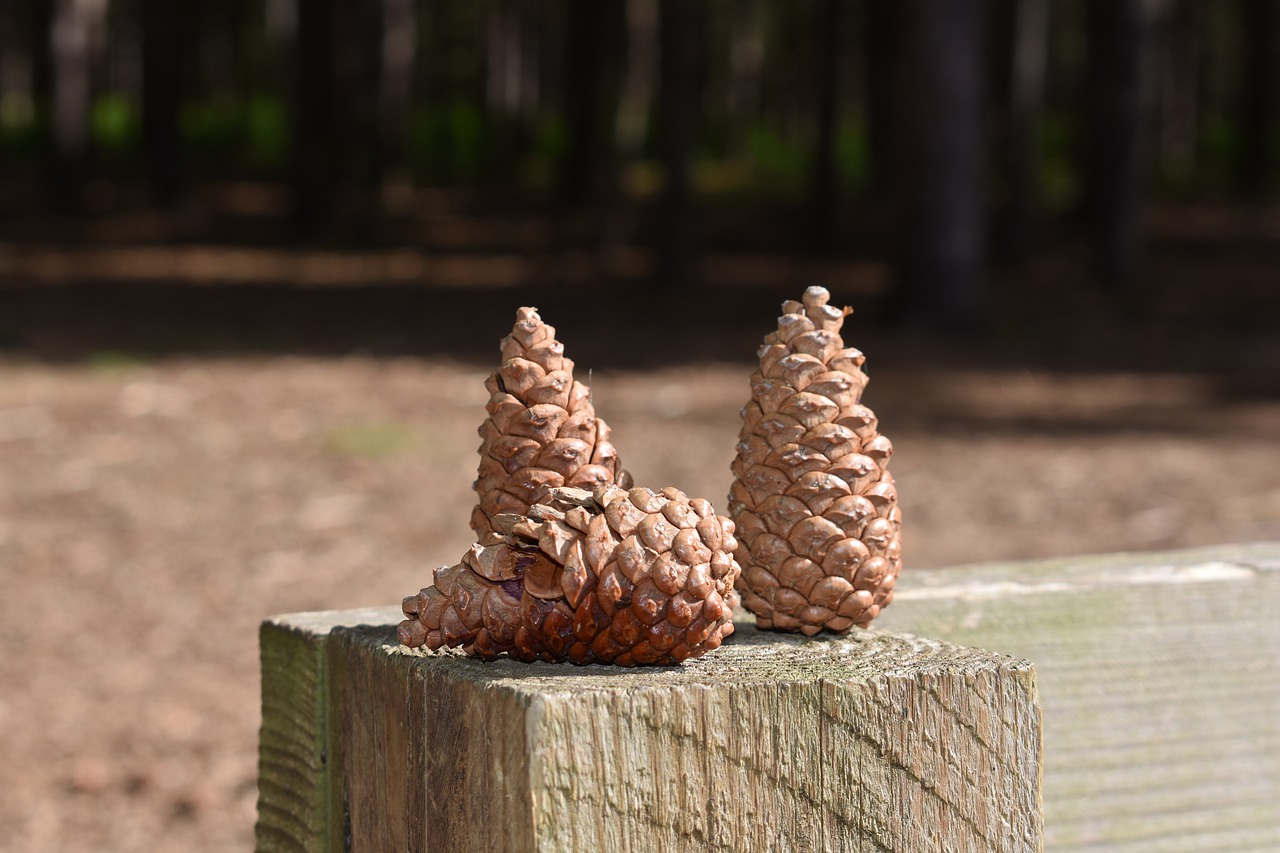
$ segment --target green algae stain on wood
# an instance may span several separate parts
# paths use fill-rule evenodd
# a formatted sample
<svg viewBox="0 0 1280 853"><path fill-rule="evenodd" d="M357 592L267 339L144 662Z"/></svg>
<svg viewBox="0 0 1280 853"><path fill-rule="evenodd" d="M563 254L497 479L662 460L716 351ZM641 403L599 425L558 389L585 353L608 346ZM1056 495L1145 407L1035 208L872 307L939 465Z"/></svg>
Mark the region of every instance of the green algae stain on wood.
<svg viewBox="0 0 1280 853"><path fill-rule="evenodd" d="M260 629L263 717L259 750L259 815L256 827L256 847L257 851L323 851L332 849L326 829L331 808L327 764L327 691L323 642L317 636L267 621Z"/></svg>

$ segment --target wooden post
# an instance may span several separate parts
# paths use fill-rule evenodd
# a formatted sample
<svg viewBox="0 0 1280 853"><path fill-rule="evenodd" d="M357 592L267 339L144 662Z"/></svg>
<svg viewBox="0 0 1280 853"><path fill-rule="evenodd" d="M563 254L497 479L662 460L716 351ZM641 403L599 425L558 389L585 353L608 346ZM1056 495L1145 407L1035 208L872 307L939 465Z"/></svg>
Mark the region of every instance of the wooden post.
<svg viewBox="0 0 1280 853"><path fill-rule="evenodd" d="M1274 676L1280 656L1280 542L1169 553L1109 555L904 572L894 603L876 623L889 630L918 632L1027 658L1035 663L1045 722L1044 793L1046 850L1098 852L1280 850L1280 680Z"/></svg>
<svg viewBox="0 0 1280 853"><path fill-rule="evenodd" d="M906 635L869 631L830 641L763 633L745 624L718 652L678 667L638 669L475 661L452 653L420 653L395 645L393 609L292 615L267 621L262 628L263 695L258 850L609 850L1035 851L1041 848L1039 781L1041 724L1035 673L1025 661Z"/></svg>

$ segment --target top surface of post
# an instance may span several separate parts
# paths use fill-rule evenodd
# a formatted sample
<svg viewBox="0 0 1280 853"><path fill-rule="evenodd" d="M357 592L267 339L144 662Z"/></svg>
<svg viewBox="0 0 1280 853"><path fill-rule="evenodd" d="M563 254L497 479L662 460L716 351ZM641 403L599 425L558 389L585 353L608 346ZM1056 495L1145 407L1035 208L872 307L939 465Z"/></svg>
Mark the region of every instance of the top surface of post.
<svg viewBox="0 0 1280 853"><path fill-rule="evenodd" d="M446 666L455 677L528 694L647 689L695 685L758 684L764 682L805 683L820 680L864 682L873 677L906 677L939 672L1033 672L1031 663L1003 655L913 636L870 629L839 636L808 638L796 634L762 631L747 623L738 623L735 632L717 652L673 666L625 667L601 665L578 666L566 663L527 663L505 659L487 662L471 658L456 650L408 649L395 641L394 624L401 618L398 608L371 608L358 610L289 614L273 618L272 623L308 634L326 634L336 628L367 629L369 642L380 642L384 653L416 663Z"/></svg>

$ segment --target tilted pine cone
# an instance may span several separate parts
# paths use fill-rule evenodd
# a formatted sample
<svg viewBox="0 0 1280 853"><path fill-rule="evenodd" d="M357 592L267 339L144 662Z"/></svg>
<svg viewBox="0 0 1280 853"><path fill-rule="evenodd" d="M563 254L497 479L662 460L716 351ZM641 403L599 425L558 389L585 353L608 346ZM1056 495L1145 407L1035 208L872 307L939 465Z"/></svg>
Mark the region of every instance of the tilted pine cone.
<svg viewBox="0 0 1280 853"><path fill-rule="evenodd" d="M596 417L587 386L573 379L573 362L564 356L564 346L555 339L555 328L545 324L533 307L518 308L513 330L501 343L503 363L485 382L491 396L486 408L489 416L478 431L482 439L478 477L473 486L480 498L471 518L471 527L480 541L493 532L493 518L500 513L524 513L555 487L570 486L590 489L607 484L630 485L630 477L622 470L605 421Z"/></svg>
<svg viewBox="0 0 1280 853"><path fill-rule="evenodd" d="M739 586L745 606L757 616L758 626L815 634L822 630L845 631L855 624L865 628L892 600L894 586L901 567L900 514L893 479L886 467L893 449L889 439L878 433L876 415L859 401L868 379L861 369L865 357L858 350L845 347L839 332L847 312L828 306L829 293L821 287L809 287L800 302L785 301L776 332L769 334L759 352L761 368L751 376L752 400L744 409L728 509L741 539L736 556L744 572Z"/></svg>
<svg viewBox="0 0 1280 853"><path fill-rule="evenodd" d="M493 519L499 535L486 544L474 544L458 565L436 569L434 585L404 599L398 638L408 646L462 646L467 653L488 660L504 653L518 660L570 661L576 664L674 664L714 649L733 631L728 596L740 571L732 556L736 544L733 521L715 514L710 504L669 487L656 494L642 487L626 491L608 484L591 492L569 488L553 488L543 503L532 507L527 516L501 515Z"/></svg>

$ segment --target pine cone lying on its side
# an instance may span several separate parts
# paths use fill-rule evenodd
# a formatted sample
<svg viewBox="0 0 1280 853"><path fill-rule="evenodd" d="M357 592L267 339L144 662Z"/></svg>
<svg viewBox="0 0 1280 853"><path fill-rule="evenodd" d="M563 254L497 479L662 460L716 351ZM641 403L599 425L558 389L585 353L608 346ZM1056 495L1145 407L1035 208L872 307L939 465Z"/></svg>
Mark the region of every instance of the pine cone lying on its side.
<svg viewBox="0 0 1280 853"><path fill-rule="evenodd" d="M785 301L776 332L769 334L759 351L760 369L751 376L752 399L744 409L729 506L741 542L735 555L743 568L741 587L744 605L757 616L758 626L815 634L824 629L847 632L855 624L866 627L891 600L901 566L900 517L895 486L887 467L893 446L877 431L878 419L860 400L867 378L862 369L864 354L845 345L839 333L847 312L831 307L827 290L810 286L801 301Z"/></svg>
<svg viewBox="0 0 1280 853"><path fill-rule="evenodd" d="M435 569L435 585L405 599L398 638L408 646L462 646L468 654L491 660L504 652L518 660L570 661L576 664L674 664L717 648L733 630L727 599L740 572L732 556L736 545L733 521L715 514L710 504L669 487L656 494L640 487L629 491L607 484L592 492L570 488L552 488L543 503L531 507L526 515L497 515L493 520L496 534L489 542L473 545L458 565Z"/></svg>
<svg viewBox="0 0 1280 853"><path fill-rule="evenodd" d="M564 346L556 340L554 328L544 323L534 307L519 308L512 331L501 343L503 363L485 382L491 396L486 408L489 415L478 431L481 437L479 474L473 486L479 497L471 518L471 527L481 542L493 532L493 518L501 513L524 513L555 487L571 486L589 489L608 484L630 485L630 476L621 469L616 450L609 440L611 431L604 420L596 417L587 386L573 379L574 362L564 356Z"/></svg>

